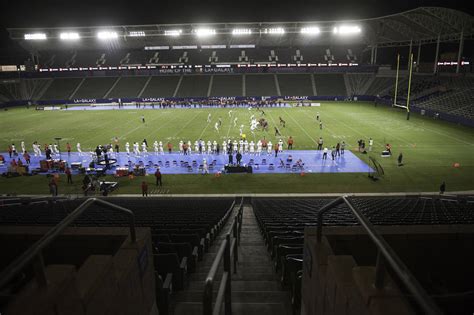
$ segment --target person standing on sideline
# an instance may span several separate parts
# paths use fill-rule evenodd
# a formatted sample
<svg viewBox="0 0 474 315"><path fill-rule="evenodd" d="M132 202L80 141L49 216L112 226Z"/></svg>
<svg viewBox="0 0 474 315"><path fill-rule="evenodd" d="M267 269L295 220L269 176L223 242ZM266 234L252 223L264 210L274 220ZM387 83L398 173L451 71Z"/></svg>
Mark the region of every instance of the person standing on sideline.
<svg viewBox="0 0 474 315"><path fill-rule="evenodd" d="M341 147L341 155L344 155L345 147L346 146L345 141L342 141L341 145L340 149Z"/></svg>
<svg viewBox="0 0 474 315"><path fill-rule="evenodd" d="M148 196L148 185L146 181L142 181L141 188L142 191L142 195L143 197Z"/></svg>
<svg viewBox="0 0 474 315"><path fill-rule="evenodd" d="M369 138L369 152L373 151L372 150L373 143L373 139L371 138Z"/></svg>
<svg viewBox="0 0 474 315"><path fill-rule="evenodd" d="M440 189L440 194L444 194L444 193L446 190L446 184L444 180L440 186L439 191Z"/></svg>
<svg viewBox="0 0 474 315"><path fill-rule="evenodd" d="M275 157L277 157L279 150L279 148L278 143L275 143L274 148L275 153Z"/></svg>
<svg viewBox="0 0 474 315"><path fill-rule="evenodd" d="M66 147L68 155L69 157L71 153L71 146L69 142L67 142Z"/></svg>
<svg viewBox="0 0 474 315"><path fill-rule="evenodd" d="M331 152L331 156L333 161L335 160L336 153L336 149L333 145Z"/></svg>
<svg viewBox="0 0 474 315"><path fill-rule="evenodd" d="M318 150L322 150L323 148L323 140L321 136L318 140Z"/></svg>
<svg viewBox="0 0 474 315"><path fill-rule="evenodd" d="M336 148L336 153L335 151L336 156L340 156L339 157L341 156L340 149L341 146L339 142L336 144L335 150Z"/></svg>
<svg viewBox="0 0 474 315"><path fill-rule="evenodd" d="M9 157L11 160L12 156L13 150L11 145L9 145L8 148Z"/></svg>
<svg viewBox="0 0 474 315"><path fill-rule="evenodd" d="M156 182L156 186L160 186L161 188L162 184L162 175L159 168L158 167L155 173Z"/></svg>
<svg viewBox="0 0 474 315"><path fill-rule="evenodd" d="M294 141L292 137L293 136L290 136L287 141L288 145L288 150L292 149L293 147L292 148Z"/></svg>
<svg viewBox="0 0 474 315"><path fill-rule="evenodd" d="M54 197L58 195L58 187L56 182L54 178L55 177L51 177L50 181L49 182L49 189L52 196Z"/></svg>
<svg viewBox="0 0 474 315"><path fill-rule="evenodd" d="M72 173L70 167L67 167L65 171L65 173L67 176L67 182L68 184L72 184L73 183L72 178Z"/></svg>
<svg viewBox="0 0 474 315"><path fill-rule="evenodd" d="M327 156L328 150L326 146L323 151L323 155L322 158L323 160L327 160Z"/></svg>
<svg viewBox="0 0 474 315"><path fill-rule="evenodd" d="M229 152L228 157L228 164L231 165L233 164L233 154L231 150L227 151Z"/></svg>
<svg viewBox="0 0 474 315"><path fill-rule="evenodd" d="M403 161L403 156L402 152L401 152L398 157L397 162L398 160L398 166L403 166L402 159Z"/></svg>
<svg viewBox="0 0 474 315"><path fill-rule="evenodd" d="M236 158L237 165L240 165L241 163L242 155L239 151L238 153L237 151Z"/></svg>
<svg viewBox="0 0 474 315"><path fill-rule="evenodd" d="M30 156L26 150L23 155L23 156L25 160L27 165L31 164L30 163Z"/></svg>
<svg viewBox="0 0 474 315"><path fill-rule="evenodd" d="M168 151L170 155L172 152L172 146L171 142L168 142L167 145Z"/></svg>

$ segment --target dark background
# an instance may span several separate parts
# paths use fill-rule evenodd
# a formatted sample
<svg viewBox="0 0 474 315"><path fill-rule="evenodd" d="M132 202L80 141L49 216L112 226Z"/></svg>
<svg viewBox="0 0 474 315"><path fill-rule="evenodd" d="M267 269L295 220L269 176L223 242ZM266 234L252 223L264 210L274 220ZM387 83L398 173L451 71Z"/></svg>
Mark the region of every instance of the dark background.
<svg viewBox="0 0 474 315"><path fill-rule="evenodd" d="M42 0L0 0L0 17L3 28L12 27L45 27L88 26L134 24L152 24L206 22L235 22L333 20L365 18L376 17L392 14L422 6L438 6L456 9L473 14L472 1L406 0L386 0L382 1L370 0L289 0L285 1L279 0L175 0L171 1L165 0L130 0L126 1L120 0Z"/></svg>
<svg viewBox="0 0 474 315"><path fill-rule="evenodd" d="M23 27L29 28L122 25L145 24L235 22L302 21L335 20L373 18L397 13L423 6L437 6L450 8L473 14L473 1L406 0L386 0L382 1L372 0L251 0L153 0L36 0L0 0L0 62L6 62L12 57L24 51L18 44L9 39L6 28ZM471 45L466 41L465 53Z"/></svg>

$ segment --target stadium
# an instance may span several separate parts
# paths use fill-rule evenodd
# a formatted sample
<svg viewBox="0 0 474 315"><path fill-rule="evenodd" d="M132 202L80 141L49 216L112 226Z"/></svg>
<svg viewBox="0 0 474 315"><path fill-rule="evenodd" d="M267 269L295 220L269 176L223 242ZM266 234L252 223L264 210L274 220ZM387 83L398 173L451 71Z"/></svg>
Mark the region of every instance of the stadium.
<svg viewBox="0 0 474 315"><path fill-rule="evenodd" d="M0 280L0 314L8 314L412 314L472 314L474 310L473 276L474 194L474 16L461 10L430 6L366 18L250 22L176 23L93 26L7 27L4 49L0 49L0 237L3 253Z"/></svg>

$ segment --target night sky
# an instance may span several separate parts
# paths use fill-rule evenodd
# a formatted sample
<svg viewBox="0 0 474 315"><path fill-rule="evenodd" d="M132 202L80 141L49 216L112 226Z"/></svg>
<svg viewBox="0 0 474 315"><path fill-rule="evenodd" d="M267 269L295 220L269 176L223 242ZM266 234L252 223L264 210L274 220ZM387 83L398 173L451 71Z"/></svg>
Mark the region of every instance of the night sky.
<svg viewBox="0 0 474 315"><path fill-rule="evenodd" d="M0 17L3 28L12 27L53 27L76 26L114 25L127 24L152 24L202 22L234 22L328 20L367 18L374 17L396 13L422 6L440 6L460 9L473 15L473 9L461 6L462 1L408 0L385 1L367 0L328 0L324 1L310 0L262 0L192 0L156 0L152 1L136 0L108 0L104 1L98 0L0 0Z"/></svg>

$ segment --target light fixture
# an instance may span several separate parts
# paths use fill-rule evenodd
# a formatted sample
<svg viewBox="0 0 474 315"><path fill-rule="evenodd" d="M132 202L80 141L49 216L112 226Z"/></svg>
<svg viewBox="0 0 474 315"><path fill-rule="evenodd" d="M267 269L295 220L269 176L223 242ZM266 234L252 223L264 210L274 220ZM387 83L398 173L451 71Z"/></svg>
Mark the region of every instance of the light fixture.
<svg viewBox="0 0 474 315"><path fill-rule="evenodd" d="M64 33L60 33L60 39L63 40L76 40L80 39L80 37L78 33L74 32L62 32Z"/></svg>
<svg viewBox="0 0 474 315"><path fill-rule="evenodd" d="M118 38L118 36L117 32L113 31L100 31L102 32L98 32L97 35L98 38L104 40L110 39L114 39Z"/></svg>
<svg viewBox="0 0 474 315"><path fill-rule="evenodd" d="M44 33L30 33L28 34L24 34L24 39L27 40L46 40L47 38L46 34Z"/></svg>
<svg viewBox="0 0 474 315"><path fill-rule="evenodd" d="M251 29L235 28L237 29L233 29L232 32L233 35L248 35L252 34L252 30Z"/></svg>
<svg viewBox="0 0 474 315"><path fill-rule="evenodd" d="M195 34L199 37L204 37L214 35L216 34L216 30L215 29L203 28L199 28L201 29L196 29L194 30Z"/></svg>
<svg viewBox="0 0 474 315"><path fill-rule="evenodd" d="M357 34L361 32L361 28L359 26L353 25L341 25L343 26L334 27L333 32L335 34L344 35L353 34Z"/></svg>
<svg viewBox="0 0 474 315"><path fill-rule="evenodd" d="M269 34L284 34L285 32L284 28L280 27L276 27L274 28L268 28L264 29L264 33Z"/></svg>
<svg viewBox="0 0 474 315"><path fill-rule="evenodd" d="M173 29L175 30L171 29L173 30L165 30L164 33L165 36L170 36L177 37L181 35L182 34L182 30L180 29Z"/></svg>
<svg viewBox="0 0 474 315"><path fill-rule="evenodd" d="M320 31L319 27L316 27L312 26L310 27L303 27L300 32L303 34L311 34L309 35L319 34L320 32Z"/></svg>
<svg viewBox="0 0 474 315"><path fill-rule="evenodd" d="M145 37L146 35L144 31L130 31L129 34L130 37Z"/></svg>

